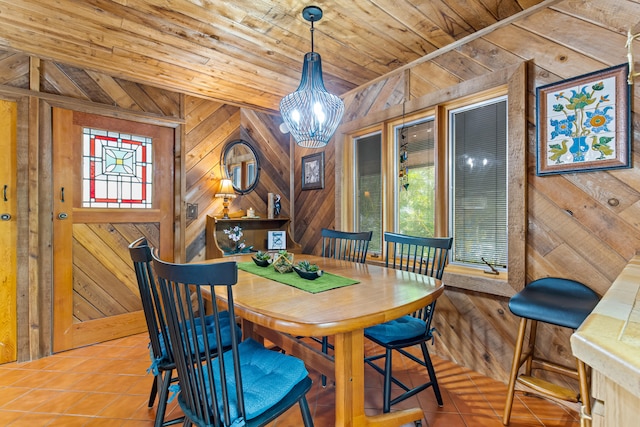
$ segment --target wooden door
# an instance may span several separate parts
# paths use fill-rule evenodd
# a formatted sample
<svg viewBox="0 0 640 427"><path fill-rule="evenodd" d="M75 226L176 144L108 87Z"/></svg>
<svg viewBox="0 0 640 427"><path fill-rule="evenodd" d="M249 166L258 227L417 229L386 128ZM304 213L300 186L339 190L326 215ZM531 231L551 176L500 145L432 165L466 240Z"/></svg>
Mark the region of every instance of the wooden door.
<svg viewBox="0 0 640 427"><path fill-rule="evenodd" d="M173 129L60 109L53 109L53 155L54 305L53 348L55 352L142 332L145 327L135 275L127 247L130 242L144 235L164 259L173 259L173 214L174 152Z"/></svg>
<svg viewBox="0 0 640 427"><path fill-rule="evenodd" d="M17 349L16 342L17 338L16 289L17 256L16 189L16 160L17 104L13 102L0 100L0 154L0 196L0 363L16 361Z"/></svg>

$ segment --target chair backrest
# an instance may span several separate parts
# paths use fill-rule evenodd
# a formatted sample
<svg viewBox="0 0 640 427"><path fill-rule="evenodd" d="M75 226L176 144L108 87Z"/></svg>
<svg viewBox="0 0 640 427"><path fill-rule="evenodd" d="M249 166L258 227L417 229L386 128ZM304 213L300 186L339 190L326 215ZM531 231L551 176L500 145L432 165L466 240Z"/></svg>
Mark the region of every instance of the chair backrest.
<svg viewBox="0 0 640 427"><path fill-rule="evenodd" d="M437 279L441 279L447 259L448 253L452 246L453 238L431 238L410 236L396 233L385 232L384 237L386 244L386 254L385 265L391 268L415 272L421 274L428 275Z"/></svg>
<svg viewBox="0 0 640 427"><path fill-rule="evenodd" d="M338 259L362 263L366 261L369 243L372 236L372 231L364 232L347 232L322 228L321 232L322 240L322 256Z"/></svg>
<svg viewBox="0 0 640 427"><path fill-rule="evenodd" d="M224 357L217 357L218 353L210 348L223 348L229 343L223 342L225 322L222 316L223 310L215 296L215 287L224 287L226 291L228 318L235 319L232 288L237 281L237 262L197 264L174 264L159 260L154 250L153 254L153 264L162 294L163 304L167 317L169 330L180 387L180 395L181 407L189 419L202 421L205 425L229 426L238 418L244 419L245 409L238 347L239 340L236 334L231 334L231 345ZM202 334L201 331L209 328L212 320L215 334ZM219 378L228 378L220 382ZM209 341L214 339L215 345Z"/></svg>
<svg viewBox="0 0 640 427"><path fill-rule="evenodd" d="M141 237L129 245L129 251L133 262L147 327L153 355L154 363L169 364L173 363L173 358L170 346L166 319L163 308L161 304L161 294L154 276L152 265L152 251L145 237Z"/></svg>
<svg viewBox="0 0 640 427"><path fill-rule="evenodd" d="M430 238L410 236L396 233L385 232L384 237L386 244L386 254L385 263L386 267L413 272L441 279L443 274L447 259L448 252L452 246L453 238ZM413 317L420 318L426 322L428 334L432 334L431 323L434 315L436 300L422 309L412 313Z"/></svg>

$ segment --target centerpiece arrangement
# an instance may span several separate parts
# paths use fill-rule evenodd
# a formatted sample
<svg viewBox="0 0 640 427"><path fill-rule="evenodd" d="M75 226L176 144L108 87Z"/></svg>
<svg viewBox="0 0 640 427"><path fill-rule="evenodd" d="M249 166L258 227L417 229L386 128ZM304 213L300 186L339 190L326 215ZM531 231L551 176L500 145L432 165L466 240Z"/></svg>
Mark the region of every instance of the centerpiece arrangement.
<svg viewBox="0 0 640 427"><path fill-rule="evenodd" d="M273 261L274 269L281 273L287 273L293 271L293 260L294 256L293 253L290 253L285 250L279 250L275 255Z"/></svg>
<svg viewBox="0 0 640 427"><path fill-rule="evenodd" d="M272 258L270 253L268 252L258 251L252 258L255 264L261 267L265 267L269 266L272 262Z"/></svg>
<svg viewBox="0 0 640 427"><path fill-rule="evenodd" d="M300 277L310 280L314 280L321 276L323 273L316 264L310 264L310 261L303 260L298 263L297 266L294 266L293 269Z"/></svg>

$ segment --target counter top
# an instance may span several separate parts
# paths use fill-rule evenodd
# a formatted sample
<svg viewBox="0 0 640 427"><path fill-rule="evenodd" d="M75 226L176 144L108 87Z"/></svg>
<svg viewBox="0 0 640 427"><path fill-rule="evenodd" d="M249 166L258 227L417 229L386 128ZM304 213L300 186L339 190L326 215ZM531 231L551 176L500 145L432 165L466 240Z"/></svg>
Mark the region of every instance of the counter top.
<svg viewBox="0 0 640 427"><path fill-rule="evenodd" d="M640 397L640 255L636 255L626 266L596 307L579 328L571 337L571 347L574 355L596 370L634 395Z"/></svg>

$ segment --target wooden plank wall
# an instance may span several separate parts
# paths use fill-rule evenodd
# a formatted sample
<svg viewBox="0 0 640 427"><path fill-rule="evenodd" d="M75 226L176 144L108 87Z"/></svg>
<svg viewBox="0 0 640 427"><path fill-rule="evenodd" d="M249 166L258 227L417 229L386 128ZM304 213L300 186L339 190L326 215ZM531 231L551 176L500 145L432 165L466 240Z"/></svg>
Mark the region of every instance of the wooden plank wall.
<svg viewBox="0 0 640 427"><path fill-rule="evenodd" d="M535 176L535 87L626 62L626 29L635 27L640 13L640 3L630 0L566 0L535 14L414 65L407 71L376 82L346 96L347 110L344 120L352 120L400 103L405 98L427 97L432 92L522 61L529 61L528 142L528 206L527 271L528 279L551 275L572 277L583 281L602 294L640 246L640 223L637 219L640 196L640 172L636 163L630 170L539 177ZM254 207L258 213L263 210L267 192L282 192L284 214L295 215L295 237L307 252L317 251L319 228L335 226L335 155L330 146L326 150L325 190L302 191L300 187L300 159L311 151L296 148L292 154L288 135L278 133L278 116L256 113L187 97L184 103L186 202L199 204L199 217L186 225L185 242L188 261L204 258L204 216L220 210L220 201L212 199L219 174L219 156L225 142L239 136L255 142L263 163L261 183L255 194L233 200L232 210ZM436 325L442 335L436 339L436 351L441 355L497 379L506 380L516 331L516 320L509 314L506 298L449 289L439 301ZM135 111L150 111L174 117L180 117L177 95L97 74L43 61L41 89L79 100L86 99ZM29 60L25 55L0 52L0 85L25 89L29 87ZM571 363L568 332L546 326L542 332L542 339L551 344L544 351L549 358ZM638 150L638 115L634 112L633 151ZM607 202L613 197L620 202L614 207ZM638 90L633 87L634 103L638 102ZM42 303L45 308L48 301L45 294ZM28 324L24 309L21 315ZM293 177L293 191L289 191Z"/></svg>
<svg viewBox="0 0 640 427"><path fill-rule="evenodd" d="M222 200L214 197L217 191L222 174L220 158L226 144L237 139L242 139L250 143L257 151L260 163L260 180L255 190L231 200L229 212L245 211L252 206L257 214L266 218L267 197L269 192L281 195L281 216L287 217L291 216L290 201L290 151L288 134L282 134L278 128L279 124L278 117L264 113L251 111L207 101L197 98L187 97L186 105L185 164L186 184L185 203L193 203L198 205L198 218L187 222L185 240L187 261L200 261L205 259L206 234L205 229L207 215L216 216L222 215Z"/></svg>
<svg viewBox="0 0 640 427"><path fill-rule="evenodd" d="M197 204L199 216L194 220L185 221L184 237L187 261L203 260L205 252L205 215L222 212L221 200L214 198L221 174L220 155L226 143L241 138L251 142L258 152L261 163L261 180L255 192L233 199L231 211L244 210L251 206L259 213L266 212L267 193L272 192L282 194L282 216L291 216L290 177L291 160L289 136L279 131L279 117L259 112L254 112L193 97L184 97L180 94L124 80L90 70L82 70L63 64L39 60L21 53L0 51L0 87L11 93L16 89L18 98L31 88L35 101L31 117L37 117L37 94L58 96L55 100L64 100L66 107L82 111L98 112L101 105L108 109L110 114L122 118L135 117L142 112L148 118L184 120L184 124L178 132L183 135L185 169L183 207L188 203ZM50 350L51 277L49 272L51 268L50 238L51 224L46 222L34 225L34 230L25 230L22 235L32 235L39 244L37 260L38 271L23 269L19 276L18 294L24 296L18 303L19 342L21 358L37 357L48 354ZM48 183L51 178L49 171L46 135L34 143L41 146L41 152L32 154L28 165L33 171L33 179L44 191L33 198L39 206L30 205L25 196L21 206L29 206L33 212L42 211L40 218L50 218ZM23 112L19 126L26 129L31 125L27 121L28 114ZM99 314L92 308L82 309L88 319ZM30 253L25 242L25 248L18 248L19 253ZM51 119L44 117L39 120L45 124ZM34 84L31 79L34 74L38 75ZM37 67L38 73L32 73L32 67ZM178 233L183 233L178 224ZM34 320L33 313L39 318Z"/></svg>
<svg viewBox="0 0 640 427"><path fill-rule="evenodd" d="M17 254L29 254L28 258L19 263L18 286L18 360L24 360L49 354L51 350L52 255L51 250L51 143L46 129L51 129L50 117L43 115L38 103L39 98L56 103L63 103L65 108L96 113L103 111L108 115L123 118L139 118L144 116L146 120L175 123L180 121L182 95L108 76L94 71L82 70L57 63L39 60L20 53L1 51L0 56L0 89L10 97L21 99L28 93L31 102L21 104L18 127L27 130L28 137L22 143L30 147L18 147L20 163L28 172L18 170L19 177L29 176L29 191L18 192L19 204L24 208L17 213L18 218L30 218L20 235L29 237L18 241ZM79 264L74 267L79 278L86 277L75 289L75 312L78 321L97 318L116 313L141 310L132 264L127 262L126 243L144 233L152 241L157 241L157 230L139 223L135 230L123 229L118 225L100 224L88 231L92 239L99 238L100 242L92 242L104 248L109 248L107 257L118 260L122 266L130 265L131 270L122 276L132 279L118 286L111 286L111 295L106 295L101 284L113 282L113 272L97 268L95 254L90 254L79 241L74 242ZM90 279L82 273L82 263L90 265L94 275ZM30 219L40 218L35 222Z"/></svg>
<svg viewBox="0 0 640 427"><path fill-rule="evenodd" d="M353 120L402 102L405 92L409 99L428 97L430 93L523 61L528 61L528 195L527 280L548 276L570 277L582 281L601 294L605 292L626 263L640 248L640 224L638 212L640 204L640 167L635 153L640 147L638 114L633 112L633 169L539 177L535 173L535 87L627 62L625 43L627 28L637 28L640 3L628 0L568 0L445 52L409 67L409 85L400 84L401 72L350 93L345 97L348 120ZM443 336L436 337L436 350L438 354L497 379L507 381L518 321L509 313L507 298L449 288L439 300L435 325ZM573 365L568 338L571 332L545 325L541 332L542 342L550 343L541 350L548 358ZM296 203L297 217L311 216L305 203ZM300 241L306 249L312 245L309 241L312 237L303 234ZM638 102L639 89L633 86L633 106ZM634 49L640 59L640 44ZM317 210L317 201L308 207Z"/></svg>

